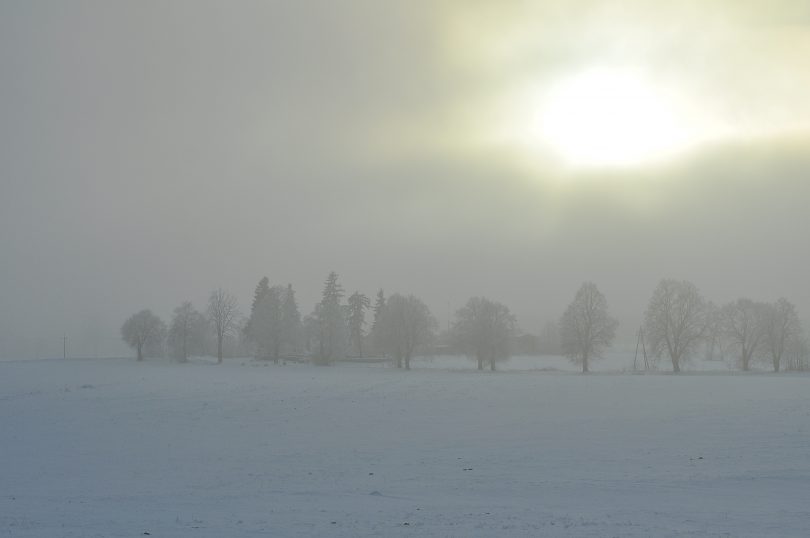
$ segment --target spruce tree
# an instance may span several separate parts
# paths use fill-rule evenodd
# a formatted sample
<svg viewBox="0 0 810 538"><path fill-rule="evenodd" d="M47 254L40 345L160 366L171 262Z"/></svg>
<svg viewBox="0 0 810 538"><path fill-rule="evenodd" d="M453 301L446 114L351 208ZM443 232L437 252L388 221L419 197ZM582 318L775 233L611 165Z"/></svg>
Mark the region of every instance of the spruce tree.
<svg viewBox="0 0 810 538"><path fill-rule="evenodd" d="M363 333L363 327L365 324L365 311L370 307L370 301L368 297L356 290L348 299L349 335L351 345L359 357L363 357L362 347L364 334Z"/></svg>
<svg viewBox="0 0 810 538"><path fill-rule="evenodd" d="M383 288L378 290L374 307L373 306L374 317L371 329L371 339L374 349L374 353L378 353L383 348L379 325L381 316L386 305L386 300Z"/></svg>
<svg viewBox="0 0 810 538"><path fill-rule="evenodd" d="M318 324L319 333L318 337L319 341L318 352L315 358L318 364L328 364L344 354L347 337L347 329L344 310L340 303L344 295L344 290L338 282L337 272L331 271L324 284L321 301L316 308L315 314Z"/></svg>
<svg viewBox="0 0 810 538"><path fill-rule="evenodd" d="M282 345L287 345L292 353L299 351L301 335L301 317L296 300L294 290L291 284L288 284L284 294L282 309L282 333L281 337Z"/></svg>
<svg viewBox="0 0 810 538"><path fill-rule="evenodd" d="M248 339L256 343L258 335L256 327L257 323L256 319L257 315L256 313L257 307L263 298L270 292L269 281L268 276L263 276L255 288L253 302L252 303L250 316L244 328L244 332Z"/></svg>

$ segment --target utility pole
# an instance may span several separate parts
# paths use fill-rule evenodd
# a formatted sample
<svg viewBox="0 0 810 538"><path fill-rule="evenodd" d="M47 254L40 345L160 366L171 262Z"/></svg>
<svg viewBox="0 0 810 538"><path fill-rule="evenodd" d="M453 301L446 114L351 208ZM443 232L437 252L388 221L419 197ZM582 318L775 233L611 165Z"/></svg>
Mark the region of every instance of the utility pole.
<svg viewBox="0 0 810 538"><path fill-rule="evenodd" d="M634 372L637 368L637 361L638 357L639 345L640 345L643 353L644 363L644 367L645 371L649 369L650 366L646 349L643 331L643 327L640 327L637 336L637 342L634 359L633 368Z"/></svg>

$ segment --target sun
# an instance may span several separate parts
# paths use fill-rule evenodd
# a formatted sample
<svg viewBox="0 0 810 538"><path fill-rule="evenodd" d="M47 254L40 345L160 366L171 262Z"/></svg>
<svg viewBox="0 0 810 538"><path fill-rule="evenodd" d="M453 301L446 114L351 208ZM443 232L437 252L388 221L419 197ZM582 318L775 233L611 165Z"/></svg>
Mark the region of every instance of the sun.
<svg viewBox="0 0 810 538"><path fill-rule="evenodd" d="M631 166L662 159L682 149L686 144L686 138L674 105L665 98L665 94L656 90L654 86L632 71L616 69L597 68L584 71L562 79L546 87L538 99L531 129L534 140L551 148L571 166L581 167Z"/></svg>

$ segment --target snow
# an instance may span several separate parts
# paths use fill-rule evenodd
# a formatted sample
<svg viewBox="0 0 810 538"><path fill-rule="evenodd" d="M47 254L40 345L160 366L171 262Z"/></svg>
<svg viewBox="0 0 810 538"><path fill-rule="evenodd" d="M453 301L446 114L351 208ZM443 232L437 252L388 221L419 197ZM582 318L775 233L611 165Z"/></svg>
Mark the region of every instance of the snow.
<svg viewBox="0 0 810 538"><path fill-rule="evenodd" d="M198 362L182 365L161 361L107 360L53 360L0 362L0 536L29 537L160 536L164 537L555 536L810 536L810 457L810 377L792 374L588 375L555 372L506 370L493 373L441 367L442 360L416 362L426 366L407 372L380 366L259 365L245 358L216 365Z"/></svg>

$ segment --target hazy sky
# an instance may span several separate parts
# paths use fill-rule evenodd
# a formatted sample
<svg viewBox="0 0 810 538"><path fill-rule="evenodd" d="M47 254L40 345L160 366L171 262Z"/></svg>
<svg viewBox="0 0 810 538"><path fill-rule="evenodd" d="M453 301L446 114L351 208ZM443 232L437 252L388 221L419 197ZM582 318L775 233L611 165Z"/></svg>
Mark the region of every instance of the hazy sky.
<svg viewBox="0 0 810 538"><path fill-rule="evenodd" d="M0 356L36 354L32 347L52 345L65 333L90 353L88 341L112 350L122 321L146 306L165 318L186 298L202 308L211 289L221 286L234 292L246 308L258 279L266 274L273 283L293 283L304 313L310 312L327 271L337 270L347 290L413 293L425 299L442 322L471 295L485 295L511 306L524 330L534 332L562 312L583 280L596 281L623 322L622 335L634 333L655 283L662 277L691 279L716 303L745 295L758 300L792 299L806 321L810 310L810 3L803 1L632 2L371 0L47 2L18 0L0 5ZM606 162L605 146L622 162Z"/></svg>

